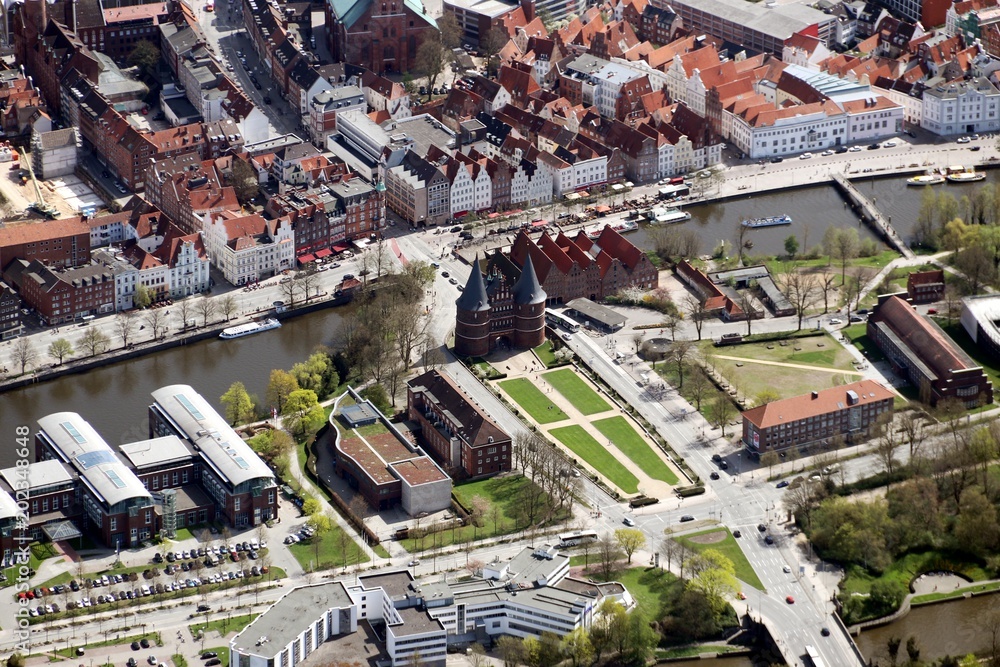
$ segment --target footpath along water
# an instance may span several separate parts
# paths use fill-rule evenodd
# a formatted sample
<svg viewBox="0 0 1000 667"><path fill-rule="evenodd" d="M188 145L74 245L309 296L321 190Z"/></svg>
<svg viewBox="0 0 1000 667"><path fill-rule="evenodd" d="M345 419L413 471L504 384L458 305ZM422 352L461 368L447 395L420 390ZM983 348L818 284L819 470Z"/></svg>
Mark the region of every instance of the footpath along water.
<svg viewBox="0 0 1000 667"><path fill-rule="evenodd" d="M135 359L112 364L82 374L72 375L5 393L0 396L0 468L14 465L13 439L16 427L27 424L35 432L38 418L59 411L79 412L112 446L147 438L147 408L151 401L151 392L162 386L175 383L189 383L222 413L219 398L235 380L243 382L249 392L263 401L270 372L274 368L290 369L293 364L304 360L318 345L332 345L342 320L341 309L329 309L285 320L281 328L235 340L208 339L191 345L176 347Z"/></svg>

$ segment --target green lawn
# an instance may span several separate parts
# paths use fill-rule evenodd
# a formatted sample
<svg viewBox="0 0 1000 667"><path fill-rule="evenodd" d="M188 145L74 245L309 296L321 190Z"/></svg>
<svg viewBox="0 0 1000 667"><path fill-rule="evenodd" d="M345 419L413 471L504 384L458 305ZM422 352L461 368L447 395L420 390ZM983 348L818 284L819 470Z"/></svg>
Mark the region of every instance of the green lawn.
<svg viewBox="0 0 1000 667"><path fill-rule="evenodd" d="M377 436L378 435L389 433L389 429L380 421L376 421L375 423L369 425L357 427L356 429L357 433L363 437Z"/></svg>
<svg viewBox="0 0 1000 667"><path fill-rule="evenodd" d="M564 420L569 417L559 408L553 405L551 401L526 377L501 381L499 384L510 397L515 402L539 424L546 424Z"/></svg>
<svg viewBox="0 0 1000 667"><path fill-rule="evenodd" d="M453 488L453 493L465 507L471 509L473 505L473 498L479 496L488 501L490 508L498 505L502 512L496 518L496 525L489 509L479 526L468 525L463 527L457 527L421 537L411 537L399 542L407 551L418 552L433 548L512 533L524 526L518 523L519 518L520 500L529 490L532 483L529 478L519 475L505 475L458 485ZM553 521L560 521L563 516L556 516Z"/></svg>
<svg viewBox="0 0 1000 667"><path fill-rule="evenodd" d="M691 550L700 552L709 549L713 549L721 553L731 560L734 564L736 577L747 584L760 590L765 590L761 581L747 559L737 541L726 527L675 537L675 540ZM693 541L692 538L702 535L720 532L725 532L726 536L723 541L711 543L702 543Z"/></svg>
<svg viewBox="0 0 1000 667"><path fill-rule="evenodd" d="M366 562L370 560L365 552L349 535L342 538L343 530L335 524L319 540L318 549L313 539L308 542L300 542L287 546L300 565L307 571L336 568ZM346 543L346 560L343 547Z"/></svg>
<svg viewBox="0 0 1000 667"><path fill-rule="evenodd" d="M103 641L96 641L85 644L81 643L72 645L68 648L55 650L54 653L65 658L76 658L76 650L79 646L88 649L92 649L110 646L126 646L130 644L134 641L138 641L145 638L152 640L152 644L158 646L162 646L161 634L157 632L153 632L146 635L141 633L121 638L111 639ZM62 643L63 639L58 642Z"/></svg>
<svg viewBox="0 0 1000 667"><path fill-rule="evenodd" d="M222 663L217 667L229 667L229 659L230 655L228 646L218 646L216 647L206 647L203 652L215 652Z"/></svg>
<svg viewBox="0 0 1000 667"><path fill-rule="evenodd" d="M258 614L248 614L244 615L234 616L230 618L222 618L203 623L193 624L188 627L193 639L198 639L198 632L204 630L206 634L213 631L219 633L220 636L224 636L231 631L241 631L255 619L260 615ZM228 656L228 649L221 650L213 649L205 649L219 652L220 658L224 653Z"/></svg>
<svg viewBox="0 0 1000 667"><path fill-rule="evenodd" d="M623 416L617 416L592 422L597 429L610 440L650 477L663 481L671 485L675 485L679 482L677 476L628 422Z"/></svg>
<svg viewBox="0 0 1000 667"><path fill-rule="evenodd" d="M557 360L552 349L552 343L547 340L534 349L534 353L544 366L548 368L555 364Z"/></svg>
<svg viewBox="0 0 1000 667"><path fill-rule="evenodd" d="M32 570L36 571L42 562L47 559L56 555L56 551L51 543L41 543L37 542L30 545L29 566ZM17 570L18 566L15 565L3 571L7 579L0 586L1 588L13 585L17 580Z"/></svg>
<svg viewBox="0 0 1000 667"><path fill-rule="evenodd" d="M658 619L666 612L671 600L679 596L684 587L684 582L671 573L658 568L634 567L613 575L613 579L623 584L636 601L638 607L645 612L647 618ZM590 560L593 565L596 559L592 556Z"/></svg>
<svg viewBox="0 0 1000 667"><path fill-rule="evenodd" d="M960 323L956 319L952 324L948 324L946 318L934 318L937 323L953 341L965 351L977 364L982 366L984 371L995 387L1000 386L1000 365L986 354L974 343Z"/></svg>
<svg viewBox="0 0 1000 667"><path fill-rule="evenodd" d="M602 474L626 494L634 494L638 492L638 479L616 459L610 451L598 442L586 431L579 424L550 430L550 434L561 442L578 456L588 462L591 467Z"/></svg>
<svg viewBox="0 0 1000 667"><path fill-rule="evenodd" d="M544 379L551 385L576 408L585 415L589 415L610 410L611 406L578 375L574 369L568 368L550 372L543 375Z"/></svg>

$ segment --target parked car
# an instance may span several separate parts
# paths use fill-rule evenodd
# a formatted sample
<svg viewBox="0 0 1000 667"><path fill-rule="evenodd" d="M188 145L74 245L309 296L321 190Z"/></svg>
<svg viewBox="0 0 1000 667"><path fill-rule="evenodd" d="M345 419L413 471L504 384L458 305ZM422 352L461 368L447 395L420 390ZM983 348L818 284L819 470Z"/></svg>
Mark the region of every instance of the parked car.
<svg viewBox="0 0 1000 667"><path fill-rule="evenodd" d="M213 652L209 651L211 652L206 652L200 655L201 659L205 660L213 658L215 658L219 655L215 652Z"/></svg>
<svg viewBox="0 0 1000 667"><path fill-rule="evenodd" d="M718 480L720 477L719 473L713 470L710 474L710 479L714 480Z"/></svg>
<svg viewBox="0 0 1000 667"><path fill-rule="evenodd" d="M776 488L784 488L788 486L789 482L786 480L781 480L776 486Z"/></svg>
<svg viewBox="0 0 1000 667"><path fill-rule="evenodd" d="M623 518L623 524L630 527L635 526L635 521L630 517L627 516Z"/></svg>
<svg viewBox="0 0 1000 667"><path fill-rule="evenodd" d="M680 522L689 522L694 520L694 517L691 515L684 515L680 517Z"/></svg>

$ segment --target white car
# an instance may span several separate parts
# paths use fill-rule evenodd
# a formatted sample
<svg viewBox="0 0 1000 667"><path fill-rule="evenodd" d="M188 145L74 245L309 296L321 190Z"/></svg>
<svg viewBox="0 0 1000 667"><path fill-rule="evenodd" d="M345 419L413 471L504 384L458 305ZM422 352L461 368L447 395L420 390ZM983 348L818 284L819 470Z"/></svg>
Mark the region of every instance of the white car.
<svg viewBox="0 0 1000 667"><path fill-rule="evenodd" d="M807 159L811 159L813 157L812 153L808 152L801 154L799 159L803 160Z"/></svg>
<svg viewBox="0 0 1000 667"><path fill-rule="evenodd" d="M970 143L971 140L968 136L964 136L957 139L957 143L960 144L965 144Z"/></svg>
<svg viewBox="0 0 1000 667"><path fill-rule="evenodd" d="M630 517L627 516L623 518L623 524L630 527L635 526L635 524L634 520Z"/></svg>
<svg viewBox="0 0 1000 667"><path fill-rule="evenodd" d="M847 150L850 152L859 152L863 149L859 146L852 146Z"/></svg>
<svg viewBox="0 0 1000 667"><path fill-rule="evenodd" d="M791 569L788 565L784 565L786 566L783 566L783 572L786 573L791 573Z"/></svg>
<svg viewBox="0 0 1000 667"><path fill-rule="evenodd" d="M842 323L842 320L838 318L831 318L828 322L832 325L838 325Z"/></svg>
<svg viewBox="0 0 1000 667"><path fill-rule="evenodd" d="M883 143L883 147L887 148L896 147L898 143L894 140L890 140Z"/></svg>
<svg viewBox="0 0 1000 667"><path fill-rule="evenodd" d="M833 155L835 151L830 150L826 150L821 153L821 156L825 156L824 157Z"/></svg>

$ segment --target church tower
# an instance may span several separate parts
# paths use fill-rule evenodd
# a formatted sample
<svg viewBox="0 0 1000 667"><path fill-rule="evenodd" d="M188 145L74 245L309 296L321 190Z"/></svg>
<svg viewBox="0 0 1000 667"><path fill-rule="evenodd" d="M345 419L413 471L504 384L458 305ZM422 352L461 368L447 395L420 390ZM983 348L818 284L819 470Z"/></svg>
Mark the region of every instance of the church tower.
<svg viewBox="0 0 1000 667"><path fill-rule="evenodd" d="M456 301L455 355L463 357L486 356L490 350L489 338L491 326L490 306L484 279L477 256L464 290Z"/></svg>
<svg viewBox="0 0 1000 667"><path fill-rule="evenodd" d="M512 290L514 306L514 326L513 343L514 347L523 349L536 347L545 341L545 307L547 296L538 281L533 265L530 253L528 253L520 276Z"/></svg>

